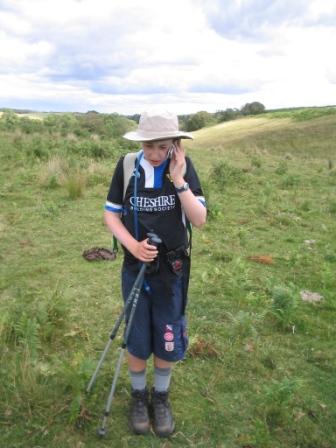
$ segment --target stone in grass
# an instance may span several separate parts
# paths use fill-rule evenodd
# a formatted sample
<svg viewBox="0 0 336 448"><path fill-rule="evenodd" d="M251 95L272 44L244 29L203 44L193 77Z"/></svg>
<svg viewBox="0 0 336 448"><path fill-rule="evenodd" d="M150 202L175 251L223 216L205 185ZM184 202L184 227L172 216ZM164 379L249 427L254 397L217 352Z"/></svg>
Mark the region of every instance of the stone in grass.
<svg viewBox="0 0 336 448"><path fill-rule="evenodd" d="M308 250L313 250L313 246L316 244L316 240L312 239L310 240L304 240L304 242Z"/></svg>
<svg viewBox="0 0 336 448"><path fill-rule="evenodd" d="M323 298L323 296L318 293L312 292L307 290L303 290L299 292L303 301L314 303L316 302L320 302Z"/></svg>

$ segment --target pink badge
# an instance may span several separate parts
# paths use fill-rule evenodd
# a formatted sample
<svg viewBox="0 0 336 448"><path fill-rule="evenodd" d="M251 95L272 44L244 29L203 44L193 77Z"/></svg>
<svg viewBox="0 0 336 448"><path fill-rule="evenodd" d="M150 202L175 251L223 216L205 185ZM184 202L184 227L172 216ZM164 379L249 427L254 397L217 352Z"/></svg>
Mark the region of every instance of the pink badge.
<svg viewBox="0 0 336 448"><path fill-rule="evenodd" d="M173 351L174 349L174 342L165 342L165 350L169 352Z"/></svg>
<svg viewBox="0 0 336 448"><path fill-rule="evenodd" d="M166 332L164 335L165 342L166 341L173 341L174 337L174 334L171 332Z"/></svg>

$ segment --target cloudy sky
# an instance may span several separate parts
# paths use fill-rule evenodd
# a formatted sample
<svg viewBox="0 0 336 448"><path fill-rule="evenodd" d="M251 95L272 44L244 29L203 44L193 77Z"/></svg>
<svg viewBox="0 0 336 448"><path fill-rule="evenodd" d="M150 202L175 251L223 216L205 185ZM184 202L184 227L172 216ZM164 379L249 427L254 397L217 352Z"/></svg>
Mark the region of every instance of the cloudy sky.
<svg viewBox="0 0 336 448"><path fill-rule="evenodd" d="M100 112L138 113L147 108L159 105L180 114L206 110L210 112L231 107L239 108L247 102L259 101L269 108L336 104L336 0L84 0L0 0L0 107L13 107L49 111L79 111L96 110Z"/></svg>

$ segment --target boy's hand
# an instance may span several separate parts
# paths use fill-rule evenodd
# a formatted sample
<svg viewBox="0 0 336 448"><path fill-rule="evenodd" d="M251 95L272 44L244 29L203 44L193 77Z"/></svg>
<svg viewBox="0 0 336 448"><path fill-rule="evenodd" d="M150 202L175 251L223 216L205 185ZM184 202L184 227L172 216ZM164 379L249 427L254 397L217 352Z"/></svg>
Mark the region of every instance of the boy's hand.
<svg viewBox="0 0 336 448"><path fill-rule="evenodd" d="M169 167L170 175L172 179L175 186L179 186L184 183L185 165L186 167L185 153L180 140L176 140L174 143L175 149L173 152Z"/></svg>
<svg viewBox="0 0 336 448"><path fill-rule="evenodd" d="M137 245L133 254L136 258L143 262L151 262L157 257L158 253L158 251L156 247L152 245L148 244L148 239L146 239L142 241L137 243Z"/></svg>

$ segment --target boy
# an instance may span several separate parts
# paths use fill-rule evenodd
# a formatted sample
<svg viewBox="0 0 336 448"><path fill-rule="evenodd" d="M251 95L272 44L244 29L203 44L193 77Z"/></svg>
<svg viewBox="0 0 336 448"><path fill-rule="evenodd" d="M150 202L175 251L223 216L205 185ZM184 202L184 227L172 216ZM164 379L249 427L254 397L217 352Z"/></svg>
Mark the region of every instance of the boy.
<svg viewBox="0 0 336 448"><path fill-rule="evenodd" d="M124 158L120 159L115 170L107 198L104 217L107 226L124 247L124 260L122 270L122 288L124 301L129 294L139 269L139 262L148 263L149 267L135 313L127 345L129 371L132 388L132 399L130 415L130 425L135 434L144 434L150 430L149 411L149 395L146 385L146 361L153 352L154 359L154 385L151 396L151 402L154 420L153 425L155 433L160 436L169 436L174 430L174 422L168 398L168 393L173 363L184 358L187 345L185 321L190 264L188 253L188 221L198 228L206 222L205 202L198 178L191 161L185 155L180 139L185 138L192 138L191 134L179 131L177 116L166 112L158 113L145 112L141 115L137 131L125 133L124 138L142 143L142 150L137 153L133 174L124 193ZM163 242L158 248L148 244L147 232L155 232Z"/></svg>

